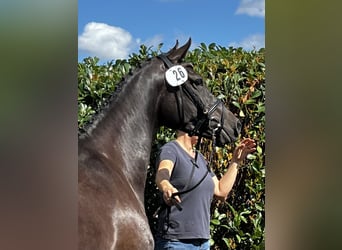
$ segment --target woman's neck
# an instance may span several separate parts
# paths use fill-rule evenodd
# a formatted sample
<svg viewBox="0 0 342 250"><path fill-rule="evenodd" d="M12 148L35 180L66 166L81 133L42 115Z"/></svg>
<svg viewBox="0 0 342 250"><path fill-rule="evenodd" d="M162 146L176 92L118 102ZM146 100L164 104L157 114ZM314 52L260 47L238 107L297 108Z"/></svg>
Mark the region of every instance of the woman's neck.
<svg viewBox="0 0 342 250"><path fill-rule="evenodd" d="M187 136L179 136L176 140L181 147L191 156L193 157L195 153L193 149L193 146L191 142L191 139L186 137Z"/></svg>

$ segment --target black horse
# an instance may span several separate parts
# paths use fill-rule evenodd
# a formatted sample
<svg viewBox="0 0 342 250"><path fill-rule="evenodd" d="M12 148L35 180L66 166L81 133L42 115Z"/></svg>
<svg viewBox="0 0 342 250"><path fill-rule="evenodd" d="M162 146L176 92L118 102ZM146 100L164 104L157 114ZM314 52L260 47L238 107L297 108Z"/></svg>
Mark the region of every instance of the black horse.
<svg viewBox="0 0 342 250"><path fill-rule="evenodd" d="M181 63L191 44L191 38L186 44L178 49L178 43L168 52L148 60L139 68L135 69L131 76L124 80L121 90L109 104L107 109L103 110L84 135L79 138L79 168L78 173L79 191L79 217L78 221L79 231L79 250L140 249L153 249L154 244L144 207L144 192L147 170L153 140L158 128L163 125L175 129L181 129L191 134L200 134L205 137L212 138L213 132L218 145L223 145L235 141L240 131L241 126L237 118L216 98L209 91L203 83L201 77L194 72L190 63Z"/></svg>

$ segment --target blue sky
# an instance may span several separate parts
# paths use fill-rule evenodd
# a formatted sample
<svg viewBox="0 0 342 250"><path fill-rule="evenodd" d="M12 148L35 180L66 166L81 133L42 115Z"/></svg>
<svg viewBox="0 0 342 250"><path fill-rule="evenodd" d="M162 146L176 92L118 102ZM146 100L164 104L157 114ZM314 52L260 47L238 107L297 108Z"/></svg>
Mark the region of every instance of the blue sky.
<svg viewBox="0 0 342 250"><path fill-rule="evenodd" d="M78 2L78 60L82 61L86 56L97 56L104 62L112 60L128 58L131 53L138 51L141 44L157 47L159 43L163 43L162 49L164 53L175 45L177 39L182 46L191 36L193 49L201 43L209 44L214 43L223 46L243 47L247 50L258 49L265 46L265 0L125 0L121 1L107 0L83 0Z"/></svg>

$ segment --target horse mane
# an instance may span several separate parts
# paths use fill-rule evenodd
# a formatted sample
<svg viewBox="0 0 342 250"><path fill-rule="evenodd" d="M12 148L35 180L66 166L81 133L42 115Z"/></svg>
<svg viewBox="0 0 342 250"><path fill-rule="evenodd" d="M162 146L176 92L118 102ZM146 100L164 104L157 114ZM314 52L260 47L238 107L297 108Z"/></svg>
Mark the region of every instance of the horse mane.
<svg viewBox="0 0 342 250"><path fill-rule="evenodd" d="M88 121L85 122L78 130L78 137L79 139L87 137L90 135L90 131L95 127L98 122L102 120L102 118L106 115L109 110L110 106L116 102L117 98L117 97L121 92L123 88L128 81L137 71L138 70L142 68L150 62L152 58L148 58L144 60L139 62L138 63L138 64L130 69L129 73L128 73L124 76L122 78L119 82L115 84L115 88L113 92L108 97L104 99L102 104L95 109L95 112Z"/></svg>
<svg viewBox="0 0 342 250"><path fill-rule="evenodd" d="M95 109L95 113L91 117L82 127L78 129L78 135L79 139L87 137L90 135L91 130L95 128L99 121L106 115L108 111L110 106L115 103L118 95L122 90L122 89L129 79L131 77L136 73L136 71L142 68L151 61L152 57L150 57L142 61L139 61L137 65L131 68L128 74L127 74L115 85L115 89L109 97L105 99L103 103ZM189 38L188 42L180 48L178 47L179 43L177 39L175 46L169 50L166 54L167 56L171 56L170 60L174 60L171 55L178 49L179 49L184 53L180 58L181 61L187 52L190 46L191 42L191 38Z"/></svg>

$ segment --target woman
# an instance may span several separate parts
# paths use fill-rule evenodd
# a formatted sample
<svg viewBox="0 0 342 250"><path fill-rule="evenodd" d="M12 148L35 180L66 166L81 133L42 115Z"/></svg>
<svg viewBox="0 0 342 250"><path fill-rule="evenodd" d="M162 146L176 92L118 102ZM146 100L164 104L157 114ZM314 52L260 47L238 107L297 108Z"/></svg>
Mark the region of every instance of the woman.
<svg viewBox="0 0 342 250"><path fill-rule="evenodd" d="M215 175L208 167L204 156L200 153L196 156L196 152L192 149L199 139L196 135L191 137L183 131L177 131L175 140L165 144L162 148L157 163L158 168L156 176L156 183L162 194L164 204L161 208L158 214L158 233L156 236L156 250L163 249L188 249L209 250L210 226L210 207L213 197L223 200L226 199L234 184L238 171L239 164L246 158L247 154L251 153L255 151L255 144L254 140L248 138L242 140L238 146L234 150L232 159L224 176L219 180ZM191 190L180 195L176 195L178 191Z"/></svg>

